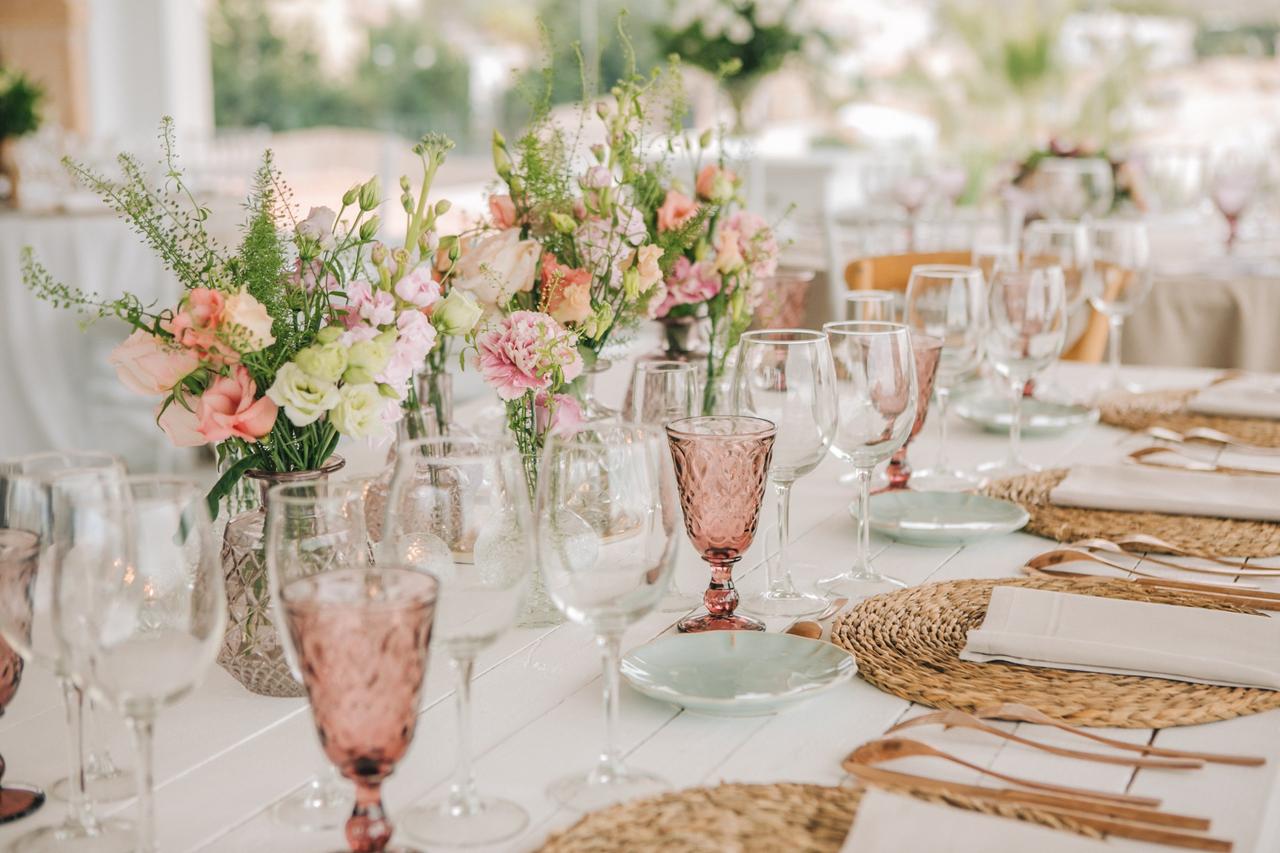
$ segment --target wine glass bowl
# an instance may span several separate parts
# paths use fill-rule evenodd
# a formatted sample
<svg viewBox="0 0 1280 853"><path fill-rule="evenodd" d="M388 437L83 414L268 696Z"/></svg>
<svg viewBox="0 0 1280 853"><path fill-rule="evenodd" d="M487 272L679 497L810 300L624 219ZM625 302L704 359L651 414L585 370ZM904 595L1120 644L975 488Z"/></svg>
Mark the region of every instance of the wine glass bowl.
<svg viewBox="0 0 1280 853"><path fill-rule="evenodd" d="M1117 219L1093 222L1089 224L1090 264L1085 280L1087 294L1092 307L1107 318L1109 325L1108 341L1110 372L1109 386L1112 391L1124 388L1120 376L1123 325L1125 320L1147 296L1152 285L1147 227L1141 222Z"/></svg>
<svg viewBox="0 0 1280 853"><path fill-rule="evenodd" d="M1110 211L1114 198L1114 177L1110 162L1100 157L1046 157L1036 165L1034 177L1036 204L1041 214L1051 219L1080 219L1088 215L1102 216Z"/></svg>
<svg viewBox="0 0 1280 853"><path fill-rule="evenodd" d="M280 594L288 632L324 752L344 776L356 784L356 803L344 831L353 853L385 850L394 830L381 802L381 786L407 751L414 736L436 603L437 583L433 576L410 567L381 566L332 570L299 578L285 585Z"/></svg>
<svg viewBox="0 0 1280 853"><path fill-rule="evenodd" d="M732 569L754 540L776 433L775 424L762 418L738 416L709 416L685 419L668 424L667 431L687 533L696 550L711 567L711 581L703 599L708 614L683 618L676 626L680 632L699 632L713 630L765 630L762 622L735 613L740 598L732 582Z"/></svg>
<svg viewBox="0 0 1280 853"><path fill-rule="evenodd" d="M914 422L905 443L891 457L886 469L887 491L908 489L912 471L907 456L909 444L923 428L926 418L944 342L938 338L923 334L911 333L910 338L917 378L917 410Z"/></svg>
<svg viewBox="0 0 1280 853"><path fill-rule="evenodd" d="M1247 151L1234 149L1221 152L1213 159L1209 184L1209 194L1215 206L1226 222L1228 229L1225 245L1228 254L1233 252L1238 241L1240 220L1255 199L1262 177L1263 169L1255 156Z"/></svg>
<svg viewBox="0 0 1280 853"><path fill-rule="evenodd" d="M18 636L29 635L32 620L31 611L39 553L39 537L30 531L0 527L0 607L6 610L5 622L10 628L4 633ZM0 825L33 814L44 803L45 795L40 789L19 783L4 784L6 764L0 754ZM23 671L23 658L0 636L0 717L17 692Z"/></svg>

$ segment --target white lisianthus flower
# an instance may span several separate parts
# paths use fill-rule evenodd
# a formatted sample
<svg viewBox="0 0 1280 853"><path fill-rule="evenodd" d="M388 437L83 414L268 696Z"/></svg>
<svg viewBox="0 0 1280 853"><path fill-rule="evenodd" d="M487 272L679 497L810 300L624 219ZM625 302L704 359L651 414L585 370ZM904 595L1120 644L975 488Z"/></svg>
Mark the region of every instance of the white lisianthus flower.
<svg viewBox="0 0 1280 853"><path fill-rule="evenodd" d="M266 396L284 409L286 416L293 425L300 427L312 424L340 402L339 392L335 384L308 374L294 362L288 362L280 368L272 384L266 391Z"/></svg>
<svg viewBox="0 0 1280 853"><path fill-rule="evenodd" d="M336 220L336 214L329 207L311 207L307 217L296 225L296 233L300 236L315 241L323 249L327 250L332 248L334 244L333 228Z"/></svg>
<svg viewBox="0 0 1280 853"><path fill-rule="evenodd" d="M468 334L480 320L483 310L474 296L467 292L453 288L444 299L435 305L431 315L431 322L441 334L452 336L462 336Z"/></svg>
<svg viewBox="0 0 1280 853"><path fill-rule="evenodd" d="M348 349L339 342L313 345L300 350L294 357L294 362L309 375L327 382L336 383L342 376L348 365Z"/></svg>
<svg viewBox="0 0 1280 853"><path fill-rule="evenodd" d="M348 351L347 367L343 375L346 382L353 384L362 384L374 381L374 377L386 367L392 355L391 346L378 338L353 343Z"/></svg>
<svg viewBox="0 0 1280 853"><path fill-rule="evenodd" d="M330 414L331 422L341 434L351 438L364 438L380 433L385 430L384 411L386 407L386 401L380 393L376 384L369 383L342 386L339 392L340 400Z"/></svg>
<svg viewBox="0 0 1280 853"><path fill-rule="evenodd" d="M225 334L231 344L240 352L255 352L271 345L276 341L272 332L273 320L264 306L243 289L237 293L226 298L223 310L223 325L230 327Z"/></svg>

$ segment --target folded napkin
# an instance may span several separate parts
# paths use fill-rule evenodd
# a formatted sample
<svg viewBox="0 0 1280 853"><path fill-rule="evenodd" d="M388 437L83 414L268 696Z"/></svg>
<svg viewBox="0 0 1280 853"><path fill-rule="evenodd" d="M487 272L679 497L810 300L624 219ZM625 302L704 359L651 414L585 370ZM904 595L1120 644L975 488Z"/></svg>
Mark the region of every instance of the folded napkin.
<svg viewBox="0 0 1280 853"><path fill-rule="evenodd" d="M1249 520L1280 521L1280 477L1264 475L1227 475L1215 472L1198 472L1133 465L1082 465L1071 468L1067 476L1050 492L1050 500L1054 505L1137 512L1147 511L1181 515L1197 515Z"/></svg>
<svg viewBox="0 0 1280 853"><path fill-rule="evenodd" d="M982 627L970 631L960 659L981 662L996 660L1065 669L1148 676L1219 685L1280 690L1280 619L1200 608L1130 601L1009 586L995 586Z"/></svg>
<svg viewBox="0 0 1280 853"><path fill-rule="evenodd" d="M1114 844L1014 819L994 816L949 806L929 803L907 796L869 787L861 799L852 828L841 849L842 853L992 853L998 851L1034 851L1038 853L1105 853L1118 849ZM1133 851L1166 851L1170 849L1135 842L1124 844L1123 849Z"/></svg>
<svg viewBox="0 0 1280 853"><path fill-rule="evenodd" d="M1280 383L1273 377L1245 376L1237 379L1228 380L1207 387L1196 393L1187 404L1187 411L1209 415L1280 420Z"/></svg>
<svg viewBox="0 0 1280 853"><path fill-rule="evenodd" d="M1152 454L1146 458L1147 464L1157 464L1168 467L1194 470L1195 465L1210 465L1222 469L1230 469L1230 473L1253 472L1273 475L1280 474L1280 454L1268 454L1237 450L1224 449L1220 451L1213 447L1192 445L1179 448L1164 446L1166 453Z"/></svg>

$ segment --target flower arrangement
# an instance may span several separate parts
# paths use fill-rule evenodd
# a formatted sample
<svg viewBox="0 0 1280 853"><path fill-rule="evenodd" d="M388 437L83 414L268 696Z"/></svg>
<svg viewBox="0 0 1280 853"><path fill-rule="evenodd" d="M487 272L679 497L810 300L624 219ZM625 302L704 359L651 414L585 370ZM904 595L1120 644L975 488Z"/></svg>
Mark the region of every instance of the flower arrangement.
<svg viewBox="0 0 1280 853"><path fill-rule="evenodd" d="M156 422L176 447L214 445L223 474L208 496L212 513L249 469L276 473L319 470L331 456L341 435L359 439L382 434L414 401L411 379L418 366L445 351L444 337L468 334L479 312L466 295L444 296L457 242L437 237L434 225L449 203L427 204L431 181L451 142L431 135L414 147L424 163L424 177L415 199L402 179L410 220L405 246L393 250L378 242L380 194L376 178L348 189L337 212L318 207L290 229L289 195L267 151L254 182L242 244L233 254L218 246L203 227L209 213L191 196L178 167L170 118L162 124L164 184L153 188L138 158L124 153L117 158L124 178L117 182L68 160L68 168L132 225L182 283L185 292L175 307L157 310L130 294L111 300L56 282L27 249L23 258L24 279L37 295L59 306L124 320L134 331L109 357L121 381L134 392L157 397Z"/></svg>
<svg viewBox="0 0 1280 853"><path fill-rule="evenodd" d="M715 162L703 163L704 156L711 146L712 136L708 131L692 142L692 197L678 181L667 188L656 218L658 231L681 227L693 217L700 217L701 226L686 249L677 256L662 284L662 299L656 303L652 316L658 319L696 319L705 315L710 322L710 341L702 406L703 414L712 414L716 407L718 386L729 354L749 325L764 295L763 281L776 272L779 248L773 229L761 216L742 208L741 178L725 165L722 153Z"/></svg>
<svg viewBox="0 0 1280 853"><path fill-rule="evenodd" d="M805 0L683 0L670 3L671 12L669 22L655 28L660 48L664 53L677 55L722 79L735 111L736 131L743 132L743 108L755 85L764 77L778 70L788 58L819 38L817 28L810 22Z"/></svg>
<svg viewBox="0 0 1280 853"><path fill-rule="evenodd" d="M1129 161L1109 154L1107 150L1086 143L1072 144L1053 137L1046 148L1034 150L1016 165L1011 183L1015 188L1028 189L1034 185L1037 169L1046 158L1081 158L1105 160L1111 166L1114 192L1111 211L1115 211L1130 202L1139 210L1144 211L1148 208L1140 177L1140 172Z"/></svg>

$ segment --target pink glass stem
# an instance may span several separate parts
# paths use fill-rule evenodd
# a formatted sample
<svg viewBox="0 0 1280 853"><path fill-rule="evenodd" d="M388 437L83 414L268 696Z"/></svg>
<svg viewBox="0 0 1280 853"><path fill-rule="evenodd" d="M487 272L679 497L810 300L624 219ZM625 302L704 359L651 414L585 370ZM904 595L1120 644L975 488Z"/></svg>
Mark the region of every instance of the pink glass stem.
<svg viewBox="0 0 1280 853"><path fill-rule="evenodd" d="M1033 398L1035 393L1036 384L1034 378L1026 380L1026 381L1023 385L1021 391L1022 396L1028 398Z"/></svg>
<svg viewBox="0 0 1280 853"><path fill-rule="evenodd" d="M711 615L727 619L732 618L739 603L739 597L732 580L733 562L719 563L712 563L711 572L711 581L703 598L704 604Z"/></svg>
<svg viewBox="0 0 1280 853"><path fill-rule="evenodd" d="M348 845L353 853L376 853L385 849L391 839L393 828L391 822L387 818L382 804L380 792L381 782L361 779L356 786L356 803L352 815L348 820L345 827L345 834Z"/></svg>
<svg viewBox="0 0 1280 853"><path fill-rule="evenodd" d="M891 458L886 470L888 485L881 491L888 491L905 490L909 488L909 481L912 471L907 455L908 446L904 444Z"/></svg>

